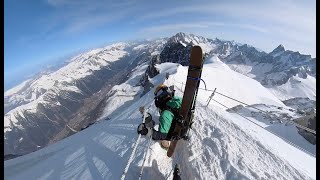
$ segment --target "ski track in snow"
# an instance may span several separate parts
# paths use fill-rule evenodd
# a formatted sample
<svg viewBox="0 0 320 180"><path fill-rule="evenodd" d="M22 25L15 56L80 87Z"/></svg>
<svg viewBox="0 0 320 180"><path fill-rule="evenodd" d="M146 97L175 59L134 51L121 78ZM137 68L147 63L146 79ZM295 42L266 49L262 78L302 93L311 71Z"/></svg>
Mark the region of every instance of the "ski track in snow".
<svg viewBox="0 0 320 180"><path fill-rule="evenodd" d="M216 104L211 104L207 107L203 106L208 96L204 93L198 97L193 128L190 133L190 142L180 141L172 158L166 157L166 151L161 148L158 142L152 141L145 164L142 179L172 179L173 175L172 171L176 163L180 163L182 174L182 179L296 179L315 179L316 172L315 167L315 158L293 147L272 134L241 118L235 114L229 113ZM119 108L110 114L111 120L107 121L102 120L86 129L36 152L4 162L4 175L5 179L46 179L120 179L127 162L132 152L133 146L137 139L136 127L141 121L142 116L138 111L139 106L146 106L158 124L159 115L153 103L153 88L148 93L134 101L128 98L126 102L114 100L114 106ZM138 179L144 155L146 152L149 138L142 137L132 163L129 168L126 179ZM157 66L162 73L150 80L154 85L164 82L166 72L173 73L178 80L185 81L184 73L187 67L174 66L170 63L165 63ZM182 96L180 85L176 84L176 95ZM173 78L169 78L164 84L170 85L174 84ZM123 85L115 88L128 87L128 83ZM267 95L271 102L273 96Z"/></svg>

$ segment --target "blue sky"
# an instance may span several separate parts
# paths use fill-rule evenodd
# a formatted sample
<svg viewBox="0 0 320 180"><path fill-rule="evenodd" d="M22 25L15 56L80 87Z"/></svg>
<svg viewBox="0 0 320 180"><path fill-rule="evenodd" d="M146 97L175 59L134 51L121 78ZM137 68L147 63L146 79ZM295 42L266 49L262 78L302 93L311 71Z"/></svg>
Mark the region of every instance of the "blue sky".
<svg viewBox="0 0 320 180"><path fill-rule="evenodd" d="M234 40L240 43L247 43L267 52L272 51L278 44L283 44L286 49L296 51L316 57L316 0L305 1L295 0L267 0L263 1L251 0L238 1L234 0L227 1L217 0L202 1L184 0L169 1L131 0L126 1L122 0L32 0L28 1L14 0L5 0L4 7L4 65L5 85L18 79L23 79L29 73L38 71L40 65L52 62L57 58L85 49L99 47L113 42L139 39L171 36L180 31L210 38L216 37L227 40Z"/></svg>

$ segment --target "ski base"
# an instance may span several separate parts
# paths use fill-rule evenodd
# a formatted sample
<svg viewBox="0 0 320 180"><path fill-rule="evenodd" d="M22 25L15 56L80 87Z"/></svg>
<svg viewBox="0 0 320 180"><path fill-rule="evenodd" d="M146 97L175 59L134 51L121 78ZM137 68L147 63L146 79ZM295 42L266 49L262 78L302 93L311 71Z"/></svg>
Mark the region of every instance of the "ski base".
<svg viewBox="0 0 320 180"><path fill-rule="evenodd" d="M203 62L202 50L200 46L194 46L191 51L190 61L188 70L188 74L185 88L181 106L179 110L179 115L183 118L182 125L181 123L177 123L172 134L176 137L180 137L177 139L172 140L169 148L167 152L167 156L170 157L172 156L177 145L179 140L186 135L190 126L191 121L192 123L194 107L200 81L199 80L201 77Z"/></svg>

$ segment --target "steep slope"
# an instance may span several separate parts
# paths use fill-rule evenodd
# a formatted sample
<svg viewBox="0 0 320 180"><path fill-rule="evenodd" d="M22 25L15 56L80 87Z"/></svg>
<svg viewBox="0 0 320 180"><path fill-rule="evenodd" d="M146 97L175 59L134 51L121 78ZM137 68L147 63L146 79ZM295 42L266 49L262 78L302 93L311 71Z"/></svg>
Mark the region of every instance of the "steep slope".
<svg viewBox="0 0 320 180"><path fill-rule="evenodd" d="M116 75L114 68L118 67L119 59L124 59L127 53L124 49L126 45L119 43L98 51L92 51L74 58L69 64L52 73L45 74L34 80L25 84L24 90L14 94L7 93L8 104L14 101L21 101L25 103L17 107L8 112L4 117L5 139L5 153L23 154L37 149L44 146L53 135L64 127L66 123L81 106L84 99L90 97L94 92L98 91L105 82L105 78Z"/></svg>
<svg viewBox="0 0 320 180"><path fill-rule="evenodd" d="M160 39L155 41L147 41L131 43L117 43L79 55L70 60L68 64L54 72L42 74L33 79L24 82L15 88L10 90L5 93L5 106L8 112L4 115L5 149L5 154L25 154L46 146L49 141L53 139L56 141L70 135L70 128L80 130L81 126L97 119L93 116L90 116L101 100L97 95L105 95L111 87L126 80L126 74L139 63L150 61L151 56L151 52L160 51L164 40ZM145 48L136 48L144 44Z"/></svg>
<svg viewBox="0 0 320 180"><path fill-rule="evenodd" d="M248 77L232 70L225 64L216 56L212 57L207 59L204 63L206 65L203 69L202 75L202 79L206 82L206 88L212 90L216 89L217 87L217 91L226 95L232 95L232 97L250 104L257 103L262 103L271 104L279 106L285 106L277 97L272 94L265 88L255 80ZM214 96L216 100L224 104L229 107L237 106L239 103L226 98L218 94ZM205 102L211 94L212 92L201 90L198 95L201 100ZM175 76L179 79L184 79L187 75L187 70L183 68L178 68L179 74ZM200 88L205 89L204 83L200 83ZM175 80L175 84L176 83L180 84L184 82Z"/></svg>
<svg viewBox="0 0 320 180"><path fill-rule="evenodd" d="M167 157L165 152L157 142L152 142L146 161L144 172L142 177L148 179L161 179L172 178L171 170L177 162L181 165L183 179L307 179L316 179L315 158L291 145L276 136L235 114L229 113L219 106L213 103L205 107L207 94L200 91L196 110L194 127L191 133L190 142L181 142L172 159ZM25 156L6 161L4 171L5 179L20 179L26 177L33 179L120 179L137 137L136 128L141 121L141 115L137 109L141 106L145 106L157 122L158 113L153 104L153 95L151 90L140 98L135 96L134 100L121 97L110 99L109 103L114 105L116 109L105 113L111 119L107 121L101 121L78 133L50 146ZM210 77L210 81L207 80L207 86L211 88L215 86L222 92L220 85L234 83L235 74L241 76L236 80L256 88L262 87L258 82L234 72L230 79L226 74L233 72L227 67L217 68L222 65L217 58L213 58L204 65L204 78ZM187 68L171 63L165 63L156 66L160 74L149 80L153 84L158 84L163 82L168 85L176 85L176 94L182 97L181 86L176 82L184 82ZM136 179L139 175L144 155L148 145L148 139L142 138L128 172L127 179ZM132 93L141 94L143 89L133 87L139 80L146 67L144 63L129 80L113 89L124 89L127 94ZM246 90L242 92L244 97L252 96L249 103L260 103L264 99L269 103L281 106L281 101L271 94ZM238 88L232 85L233 89L228 92L229 96L236 97ZM226 104L233 105L225 100L216 99ZM165 81L167 72L170 74L169 79Z"/></svg>
<svg viewBox="0 0 320 180"><path fill-rule="evenodd" d="M290 77L286 83L279 86L277 86L269 88L270 91L282 100L287 100L298 97L304 98L308 98L314 100L316 100L316 78L307 74L305 78L300 77L297 75Z"/></svg>

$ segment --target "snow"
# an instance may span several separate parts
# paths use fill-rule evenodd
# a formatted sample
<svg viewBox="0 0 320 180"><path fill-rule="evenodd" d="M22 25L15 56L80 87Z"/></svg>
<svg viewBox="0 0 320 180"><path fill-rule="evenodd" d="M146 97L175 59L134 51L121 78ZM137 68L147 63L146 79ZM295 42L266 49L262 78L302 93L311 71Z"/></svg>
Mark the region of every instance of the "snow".
<svg viewBox="0 0 320 180"><path fill-rule="evenodd" d="M4 132L12 130L11 129L12 125L13 125L18 128L22 128L23 127L19 125L19 122L17 118L15 117L19 116L24 117L23 112L25 110L31 110L32 112L32 109L28 109L24 107L29 107L29 104L33 104L35 102L32 102L26 105L23 105L18 107L13 110L9 111L8 113L4 115Z"/></svg>
<svg viewBox="0 0 320 180"><path fill-rule="evenodd" d="M306 79L301 78L297 75L292 77L291 77L288 82L282 85L269 88L270 92L280 98L280 100L285 100L290 99L296 97L306 97L312 100L316 100L316 78L308 75Z"/></svg>
<svg viewBox="0 0 320 180"><path fill-rule="evenodd" d="M21 105L15 108L8 112L4 115L4 132L9 131L11 131L12 126L22 129L23 127L20 125L18 120L17 117L20 116L24 118L24 117L23 113L26 111L32 113L36 113L37 109L37 105L41 103L42 104L44 105L50 103L43 99L45 94L41 94L37 99L26 104Z"/></svg>
<svg viewBox="0 0 320 180"><path fill-rule="evenodd" d="M67 86L60 84L58 85L56 85L58 86L51 89L55 89L57 91L68 91L80 93L82 92L78 87L69 85Z"/></svg>
<svg viewBox="0 0 320 180"><path fill-rule="evenodd" d="M234 97L239 100L248 104L262 103L274 105L279 106L285 106L278 98L271 93L257 81L250 78L246 76L232 70L225 64L216 56L214 56L205 61L205 69L203 67L202 78L206 83L207 89L212 90L217 89L216 91L225 95ZM228 107L232 107L240 104L240 103L233 101L222 96L217 93L213 98ZM187 68L179 67L177 75L174 76L175 83L186 83L182 81L178 81L175 79L184 79L187 75ZM212 92L200 90L198 96L201 100L206 101ZM206 88L202 82L200 84L200 88Z"/></svg>
<svg viewBox="0 0 320 180"><path fill-rule="evenodd" d="M216 47L216 45L208 41L208 39L203 37L198 37L192 34L177 33L178 37L175 37L175 41L179 42L180 43L185 47L188 46L186 45L192 42L195 46L196 45L202 46L201 47L204 53L208 53Z"/></svg>
<svg viewBox="0 0 320 180"><path fill-rule="evenodd" d="M203 51L203 53L208 53L216 47L217 46L211 43L205 43L201 42L197 44L200 46L201 46L201 47Z"/></svg>
<svg viewBox="0 0 320 180"><path fill-rule="evenodd" d="M181 66L180 65L175 63L173 63L167 62L169 63L156 64L156 68L158 69L161 74L170 73L168 74L173 74L177 72L177 67Z"/></svg>
<svg viewBox="0 0 320 180"><path fill-rule="evenodd" d="M160 54L160 52L159 51L155 51L150 54L153 56Z"/></svg>
<svg viewBox="0 0 320 180"><path fill-rule="evenodd" d="M139 50L146 49L148 44L141 44L133 48L133 50Z"/></svg>
<svg viewBox="0 0 320 180"><path fill-rule="evenodd" d="M190 142L179 141L175 154L172 158L168 158L165 151L161 148L158 142L152 141L143 172L142 179L172 179L171 171L177 162L181 165L182 179L316 179L316 158L287 143L282 139L235 114L227 112L217 104L212 102L209 106L205 107L210 92L199 91L194 125L191 134ZM86 129L36 152L10 160L4 161L4 175L5 179L51 179L120 179L132 150L133 145L137 138L136 128L141 121L141 115L138 110L140 106L145 106L152 115L157 124L159 115L153 103L153 89L140 98L126 99L122 96L113 99L112 103L116 108L107 113L112 117L110 121L100 121ZM255 104L259 103L280 106L285 105L258 82L231 70L228 66L222 63L217 57L213 57L204 65L202 78L206 81L208 90L217 87L217 91L244 101L250 104ZM155 85L163 82L168 85L175 85L176 95L182 96L181 86L178 82L185 82L186 78L187 67L171 63L164 63L157 66L161 73L150 80ZM128 172L127 179L137 179L142 165L144 154L147 150L148 138L142 138ZM113 88L118 90L123 89L128 92L133 87L146 66L142 65L137 69L137 73L133 73L130 80ZM231 107L237 104L215 94L214 99ZM169 79L165 81L165 75L168 71L170 75ZM200 88L204 88L203 83Z"/></svg>
<svg viewBox="0 0 320 180"><path fill-rule="evenodd" d="M282 107L279 111L279 107L267 105L257 104L249 107L255 107L267 112L272 112L272 114L267 115L267 114L259 112L255 109L249 108L237 108L237 112L244 116L248 117L252 121L258 124L268 131L275 134L279 137L286 141L290 144L308 153L314 157L316 153L316 146L311 144L298 133L298 129L289 123L294 119L301 117L301 115L296 113L296 111L290 111L291 108ZM279 120L283 122L281 124Z"/></svg>
<svg viewBox="0 0 320 180"><path fill-rule="evenodd" d="M29 79L22 82L22 83L8 90L4 93L4 97L12 96L13 95L17 93L24 88L27 84L27 83L31 81L31 79Z"/></svg>
<svg viewBox="0 0 320 180"><path fill-rule="evenodd" d="M56 86L63 87L65 83L71 84L78 79L84 78L88 75L92 74L92 72L100 69L106 66L110 63L118 60L128 53L124 50L126 43L116 43L102 48L96 49L80 55L72 59L69 64L52 73L48 74L44 74L40 77L32 82L26 91L28 93L32 94L31 98L27 99L25 98L25 94L10 97L10 101L19 101L20 99L24 99L24 101L28 102L36 100L38 94L42 95L46 91L50 90ZM13 93L17 92L26 85L29 81L26 81L14 88L6 92L5 96L13 95ZM79 92L79 89L74 86L72 87L64 87L67 88L72 88L72 92L73 91Z"/></svg>
<svg viewBox="0 0 320 180"><path fill-rule="evenodd" d="M233 70L240 73L245 75L251 78L260 79L264 77L267 72L271 71L274 66L272 64L264 63L258 63L254 62L254 63L251 62L246 59L246 63L245 64L233 63L228 63L228 66Z"/></svg>
<svg viewBox="0 0 320 180"><path fill-rule="evenodd" d="M281 51L280 52L274 53L271 55L274 57L279 56L283 53L285 52Z"/></svg>
<svg viewBox="0 0 320 180"><path fill-rule="evenodd" d="M226 173L226 177L231 176L227 179L233 177L237 179L244 176L250 179L258 179L262 178L269 179L293 179L298 176L298 179L308 179L302 174L306 173L310 175L315 179L315 158L310 156L290 145L286 143L281 139L249 122L237 115L232 114L228 114L215 107L214 113L211 107L211 114L210 112L210 108L206 109L199 108L199 114L204 114L203 119L207 118L213 120L212 122L197 123L203 125L195 128L200 132L196 134L201 137L201 133L206 132L207 138L203 138L202 142L193 141L201 147L192 151L201 157L194 157L197 158L208 158L216 165L209 167L209 171L222 171L221 177ZM298 173L297 169L301 169L301 173ZM191 141L192 147L196 146ZM216 170L212 167L218 167L218 170ZM205 153L200 155L199 151ZM206 166L203 170L208 169ZM214 120L210 118L214 116ZM217 178L219 179L219 174Z"/></svg>
<svg viewBox="0 0 320 180"><path fill-rule="evenodd" d="M106 119L110 114L116 110L120 113L121 113L121 106L122 106L130 101L132 102L137 99L137 98L142 91L141 87L136 85L138 84L140 79L144 73L148 66L149 65L141 65L133 70L133 71L130 78L124 83L119 85L114 86L110 91L108 95L113 94L113 96L112 96L106 100L106 106L105 106L103 114L99 119Z"/></svg>
<svg viewBox="0 0 320 180"><path fill-rule="evenodd" d="M127 83L132 85L136 85L139 81L141 77L145 72L148 67L147 63L145 63L132 70L131 75L128 80Z"/></svg>

